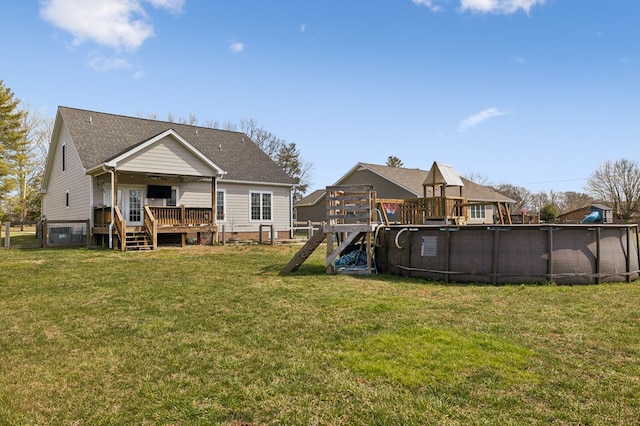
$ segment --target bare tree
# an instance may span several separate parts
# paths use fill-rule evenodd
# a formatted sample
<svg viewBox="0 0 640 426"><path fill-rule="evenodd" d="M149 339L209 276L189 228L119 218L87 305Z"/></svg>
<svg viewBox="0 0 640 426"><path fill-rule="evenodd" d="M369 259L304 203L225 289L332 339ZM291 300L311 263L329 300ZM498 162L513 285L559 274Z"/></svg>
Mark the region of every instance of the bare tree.
<svg viewBox="0 0 640 426"><path fill-rule="evenodd" d="M593 203L593 198L587 194L569 191L563 193L564 197L563 203L560 207L561 213L564 213L582 208Z"/></svg>
<svg viewBox="0 0 640 426"><path fill-rule="evenodd" d="M310 178L313 167L313 163L303 160L300 151L294 142L289 142L276 136L262 127L254 119L242 119L240 122L240 130L244 133L288 174L294 179L297 185L294 190L294 201L300 199L311 183ZM207 120L206 127L231 131L237 131L238 126L233 123L228 121L222 122L215 120ZM199 121L194 114L190 114L187 119L178 117L172 113L167 113L167 121L172 122L178 122L182 124L196 125Z"/></svg>
<svg viewBox="0 0 640 426"><path fill-rule="evenodd" d="M513 210L515 211L519 211L523 209L532 210L533 203L532 196L531 192L526 188L504 183L491 187L496 191L516 201Z"/></svg>
<svg viewBox="0 0 640 426"><path fill-rule="evenodd" d="M588 179L586 188L590 194L606 203L613 209L613 213L620 219L624 221L630 220L638 211L640 204L640 169L637 162L633 160L620 159L614 162L608 161L601 165Z"/></svg>
<svg viewBox="0 0 640 426"><path fill-rule="evenodd" d="M489 178L476 172L472 172L464 175L466 179L471 181L477 184L487 186L491 186L491 182Z"/></svg>

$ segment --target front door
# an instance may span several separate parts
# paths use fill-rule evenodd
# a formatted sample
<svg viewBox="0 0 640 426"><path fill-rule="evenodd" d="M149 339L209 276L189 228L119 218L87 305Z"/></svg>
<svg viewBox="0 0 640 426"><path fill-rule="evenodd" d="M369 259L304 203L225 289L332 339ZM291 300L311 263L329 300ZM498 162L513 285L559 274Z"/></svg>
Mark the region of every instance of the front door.
<svg viewBox="0 0 640 426"><path fill-rule="evenodd" d="M121 201L122 211L127 226L141 226L143 223L143 188L124 188Z"/></svg>

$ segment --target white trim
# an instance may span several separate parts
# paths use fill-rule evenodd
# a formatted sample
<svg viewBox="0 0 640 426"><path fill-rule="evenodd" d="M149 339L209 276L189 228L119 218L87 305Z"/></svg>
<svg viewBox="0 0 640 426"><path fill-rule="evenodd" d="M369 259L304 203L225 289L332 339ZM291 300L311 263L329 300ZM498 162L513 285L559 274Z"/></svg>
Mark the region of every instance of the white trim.
<svg viewBox="0 0 640 426"><path fill-rule="evenodd" d="M215 213L216 217L216 221L218 221L222 223L226 223L227 211L227 190L216 187L216 205L214 208ZM217 216L217 205L219 198L219 193L222 192L223 194L223 216L220 220Z"/></svg>
<svg viewBox="0 0 640 426"><path fill-rule="evenodd" d="M269 182L259 181L253 181L233 180L221 178L218 182L220 182L224 184L227 183L239 184L248 185L271 186L286 187L292 188L298 185L294 184L274 183Z"/></svg>
<svg viewBox="0 0 640 426"><path fill-rule="evenodd" d="M274 222L274 213L273 209L274 195L273 191L267 191L249 190L249 200L248 198L249 205L249 213L248 218L249 222L257 223L258 222ZM260 219L252 219L252 194L260 194ZM270 207L269 205L270 213L270 219L263 219L264 211L263 213L262 197L265 193L270 195Z"/></svg>
<svg viewBox="0 0 640 426"><path fill-rule="evenodd" d="M163 206L166 207L176 207L180 205L179 203L180 199L180 187L178 186L171 186L171 189L172 193L175 189L176 195L176 204L174 205L170 205L166 202L170 199L163 199ZM146 201L150 198L145 197Z"/></svg>

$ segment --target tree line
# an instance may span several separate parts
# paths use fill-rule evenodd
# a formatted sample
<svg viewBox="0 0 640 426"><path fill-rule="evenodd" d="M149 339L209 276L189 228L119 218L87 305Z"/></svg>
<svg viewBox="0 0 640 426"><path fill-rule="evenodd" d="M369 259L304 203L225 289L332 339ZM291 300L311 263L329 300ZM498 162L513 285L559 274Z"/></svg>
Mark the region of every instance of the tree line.
<svg viewBox="0 0 640 426"><path fill-rule="evenodd" d="M28 107L22 108L21 102L0 79L0 221L28 222L40 220L41 204L40 189L47 157L47 153L55 121ZM597 168L588 179L585 188L586 193L548 191L533 193L526 188L506 183L492 184L485 177L473 175L464 177L477 183L490 187L515 201L514 211L525 211L545 215L544 219L553 219L559 214L578 209L593 203L600 203L609 206L618 220L625 221L637 220L640 208L640 166L636 160L621 159L616 161L607 161ZM310 183L313 164L303 159L296 143L287 141L264 129L254 119L242 119L239 124L210 120L205 123L205 127L234 131L242 131L295 180L294 200L298 200L305 194ZM167 121L198 126L198 118L192 114L185 118L179 118L169 112ZM395 156L389 156L385 165L402 168L403 162ZM157 115L151 113L148 118L157 120Z"/></svg>
<svg viewBox="0 0 640 426"><path fill-rule="evenodd" d="M0 79L0 221L9 221L22 223L39 221L41 214L41 197L40 190L55 119L46 117L37 111L21 105L21 101ZM264 129L253 119L244 119L238 124L208 120L204 127L233 131L242 131L285 171L296 183L293 193L294 200L301 199L309 186L313 164L304 160L296 143L287 141ZM188 118L178 118L170 112L166 121L198 126L198 118L191 113ZM157 114L150 114L148 118L157 119Z"/></svg>
<svg viewBox="0 0 640 426"><path fill-rule="evenodd" d="M585 193L572 191L560 192L551 190L535 193L524 187L505 183L493 183L486 177L474 173L464 177L474 182L491 188L515 201L511 211L521 212L539 213L544 221L553 221L558 215L576 210L591 204L603 204L611 208L616 219L626 222L639 220L640 212L640 165L636 160L621 159L616 161L607 161L598 167L590 176L585 187ZM398 157L389 156L385 164L390 167L402 167L403 163Z"/></svg>

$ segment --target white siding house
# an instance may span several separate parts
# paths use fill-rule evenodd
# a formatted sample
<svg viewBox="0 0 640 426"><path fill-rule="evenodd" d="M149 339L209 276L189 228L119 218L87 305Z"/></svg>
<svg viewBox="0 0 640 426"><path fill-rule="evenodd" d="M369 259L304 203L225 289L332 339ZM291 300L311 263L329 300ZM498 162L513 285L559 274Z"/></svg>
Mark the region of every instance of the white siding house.
<svg viewBox="0 0 640 426"><path fill-rule="evenodd" d="M155 247L158 238L181 235L183 245L187 236L212 234L214 242L222 225L239 238L254 239L265 225L282 239L291 236L292 215L291 192L296 182L243 133L226 131L166 122L60 107L56 119L43 181L42 216L51 221L90 220L92 237L99 243L105 244L105 235L115 235L121 248L126 250L128 234L138 233L138 238L149 238L143 243Z"/></svg>

